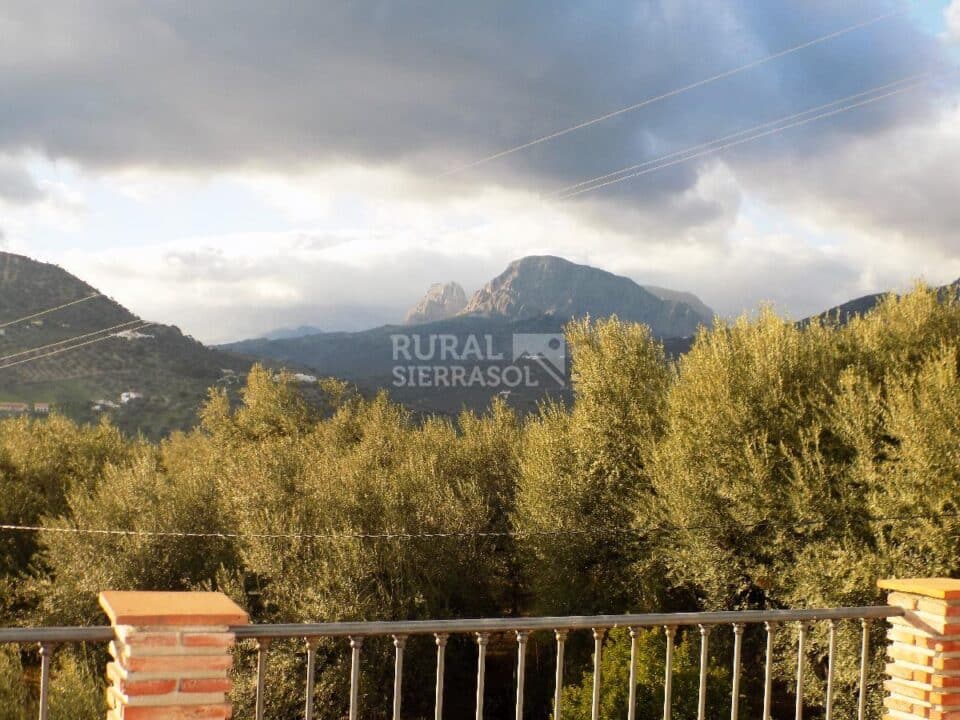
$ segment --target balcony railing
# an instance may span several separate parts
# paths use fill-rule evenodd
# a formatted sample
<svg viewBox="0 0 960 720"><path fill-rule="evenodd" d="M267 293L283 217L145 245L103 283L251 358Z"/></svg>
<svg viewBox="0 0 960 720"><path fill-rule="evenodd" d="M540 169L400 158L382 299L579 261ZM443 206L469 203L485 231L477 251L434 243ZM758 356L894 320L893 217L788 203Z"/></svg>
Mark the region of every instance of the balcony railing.
<svg viewBox="0 0 960 720"><path fill-rule="evenodd" d="M870 622L905 615L901 607L883 606L824 609L584 616L378 622L350 622L307 624L245 625L228 628L238 640L255 640L258 650L255 720L264 719L267 654L272 640L293 639L304 641L307 654L305 719L313 718L317 647L320 639L342 639L351 652L349 710L350 720L358 719L363 640L372 637L391 638L395 648L392 717L399 720L401 715L404 652L409 636L433 636L436 646L435 719L442 719L446 647L450 635L470 636L477 646L475 718L483 719L487 646L492 634L508 634L516 643L516 719L523 720L527 643L532 633L551 633L556 649L553 713L555 720L562 718L564 651L569 631L592 631L594 646L593 659L592 718L599 720L603 646L606 633L615 628L627 628L631 638L628 720L635 720L639 629L664 628L666 639L663 720L671 718L674 638L677 628L696 626L701 636L697 720L705 720L709 642L712 633L725 629L732 633L731 720L738 720L740 692L742 642L746 626L763 624L766 634L763 701L763 719L770 719L776 632L788 623L798 625L795 720L802 720L804 659L809 630L813 623L825 623L828 630L828 651L826 675L825 720L832 720L837 627L839 622L860 622L862 637L859 661L858 720L864 720L868 684ZM80 642L107 643L115 638L114 627L0 628L0 643L35 644L41 649L39 720L47 719L51 656L56 645Z"/></svg>
<svg viewBox="0 0 960 720"><path fill-rule="evenodd" d="M731 720L737 720L741 670L740 654L745 626L763 623L767 634L764 692L764 718L770 718L774 654L773 639L778 628L786 623L799 623L798 646L796 720L801 720L803 704L803 660L809 624L822 621L829 625L829 654L827 675L826 720L832 720L833 684L836 626L839 621L859 621L862 626L858 712L858 720L864 720L866 698L870 621L905 614L901 608L884 606L824 609L587 616L460 620L326 623L320 624L252 625L235 628L237 638L258 641L256 720L263 720L266 656L271 639L302 639L307 645L307 663L305 719L312 720L314 687L316 641L326 637L347 639L351 653L349 719L357 720L360 671L364 638L375 636L392 638L395 649L392 714L395 720L401 717L404 648L409 636L433 635L436 643L435 718L440 720L442 713L445 653L450 635L472 635L477 645L477 665L475 718L483 719L486 649L492 633L509 633L516 639L516 720L523 720L527 644L531 632L551 632L555 638L556 654L553 719L562 719L563 659L568 631L591 630L594 640L592 701L592 720L599 718L603 640L609 629L628 628L631 636L628 720L636 718L637 629L663 627L666 633L664 720L670 720L672 707L673 641L676 628L697 625L701 636L698 701L698 720L705 719L709 640L712 631L719 626L730 627L734 640L732 664Z"/></svg>

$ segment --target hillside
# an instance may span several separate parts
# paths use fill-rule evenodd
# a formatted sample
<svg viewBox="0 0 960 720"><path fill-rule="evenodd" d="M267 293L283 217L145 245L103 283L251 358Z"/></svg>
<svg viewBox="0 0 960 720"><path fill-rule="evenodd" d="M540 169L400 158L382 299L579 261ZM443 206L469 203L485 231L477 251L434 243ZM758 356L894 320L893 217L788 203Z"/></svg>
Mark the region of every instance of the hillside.
<svg viewBox="0 0 960 720"><path fill-rule="evenodd" d="M173 429L188 426L196 420L196 410L209 387L223 380L225 370L242 374L251 364L242 358L207 348L172 326L155 324L143 327L136 315L56 265L38 262L23 256L0 252L0 326L32 314L92 296L96 297L0 329L0 402L49 403L73 418L90 422L106 411L124 431L158 437ZM120 402L120 393L133 392L143 396L125 404ZM93 409L98 400L109 401L98 411ZM126 337L114 333L129 330Z"/></svg>
<svg viewBox="0 0 960 720"><path fill-rule="evenodd" d="M864 315L877 306L884 298L893 293L885 292L866 295L853 299L813 316L824 321L834 321L844 324L854 317ZM957 297L958 290L960 290L960 279L936 289L941 300L952 299ZM809 322L810 317L800 322Z"/></svg>

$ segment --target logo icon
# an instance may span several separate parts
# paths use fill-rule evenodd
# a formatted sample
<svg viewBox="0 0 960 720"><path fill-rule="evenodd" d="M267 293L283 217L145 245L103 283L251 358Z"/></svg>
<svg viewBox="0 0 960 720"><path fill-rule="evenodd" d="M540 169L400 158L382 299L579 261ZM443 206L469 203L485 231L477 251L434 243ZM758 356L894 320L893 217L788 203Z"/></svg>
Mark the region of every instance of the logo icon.
<svg viewBox="0 0 960 720"><path fill-rule="evenodd" d="M565 386L566 356L566 346L563 334L551 333L515 333L513 337L513 362L528 360L535 362L552 378L561 386Z"/></svg>

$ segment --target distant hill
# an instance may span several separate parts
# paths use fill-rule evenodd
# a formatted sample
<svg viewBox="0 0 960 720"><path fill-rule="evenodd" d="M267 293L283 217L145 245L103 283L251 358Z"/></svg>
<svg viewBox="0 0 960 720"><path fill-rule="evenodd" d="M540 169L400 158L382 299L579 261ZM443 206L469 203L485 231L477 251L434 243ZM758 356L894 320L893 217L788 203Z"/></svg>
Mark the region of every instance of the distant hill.
<svg viewBox="0 0 960 720"><path fill-rule="evenodd" d="M472 316L457 316L449 319L413 326L389 325L358 332L335 332L277 341L258 339L223 345L221 349L280 364L296 364L313 368L318 375L334 376L353 382L366 395L385 388L393 399L406 405L415 411L425 413L454 414L465 408L482 410L505 388L474 385L469 387L441 387L412 384L396 385L395 368L400 367L461 364L454 360L440 360L438 351L429 354L431 339L443 336L456 338L458 350L462 349L471 335L485 345L488 341L494 352L512 359L514 333L560 334L563 322L547 315L520 321ZM519 387L510 389L508 403L521 410L531 412L546 395L568 400L570 392L532 366L532 371L542 382L538 388ZM411 360L401 355L394 360L394 336L420 343L425 358L421 360L412 355L416 348L411 344ZM471 359L463 364L469 367L491 365Z"/></svg>
<svg viewBox="0 0 960 720"><path fill-rule="evenodd" d="M196 421L196 411L209 388L231 374L245 373L251 364L248 360L205 347L173 326L155 324L144 328L136 315L60 267L0 251L0 325L54 307L92 296L98 296L24 322L14 323L0 329L0 402L50 403L77 420L95 420L100 413L92 408L97 400L109 401L104 407L120 427L129 432L158 437L172 429L188 427ZM133 392L143 396L125 404L120 404L120 393ZM61 352L82 342L89 344Z"/></svg>
<svg viewBox="0 0 960 720"><path fill-rule="evenodd" d="M854 317L866 314L880 303L884 297L894 293L888 292L867 295L848 301L818 314L813 317L826 321L836 321L843 325ZM960 289L960 279L936 289L942 300L948 296L955 297ZM806 323L813 318L808 318L801 322Z"/></svg>
<svg viewBox="0 0 960 720"><path fill-rule="evenodd" d="M286 339L321 333L323 330L317 327L309 325L301 325L296 327L280 328L266 333L263 337L269 340L275 340Z"/></svg>

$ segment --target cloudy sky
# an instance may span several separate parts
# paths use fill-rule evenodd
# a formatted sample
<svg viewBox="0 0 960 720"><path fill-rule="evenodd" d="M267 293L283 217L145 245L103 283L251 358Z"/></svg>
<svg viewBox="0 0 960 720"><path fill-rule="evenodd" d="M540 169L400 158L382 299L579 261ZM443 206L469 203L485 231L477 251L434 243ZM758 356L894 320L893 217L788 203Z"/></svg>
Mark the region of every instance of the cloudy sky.
<svg viewBox="0 0 960 720"><path fill-rule="evenodd" d="M940 284L960 275L960 0L637 0L461 3L213 0L182 2L0 0L0 247L60 264L147 318L177 324L203 341L217 342L307 322L325 329L356 329L399 319L433 281L457 280L471 293L520 255L551 253L627 275L640 282L693 291L722 315L736 315L767 301L796 318L870 291L908 286L916 277ZM853 96L862 106L824 117L568 199L558 189ZM482 158L858 24L864 26L707 84L488 162L464 168Z"/></svg>

